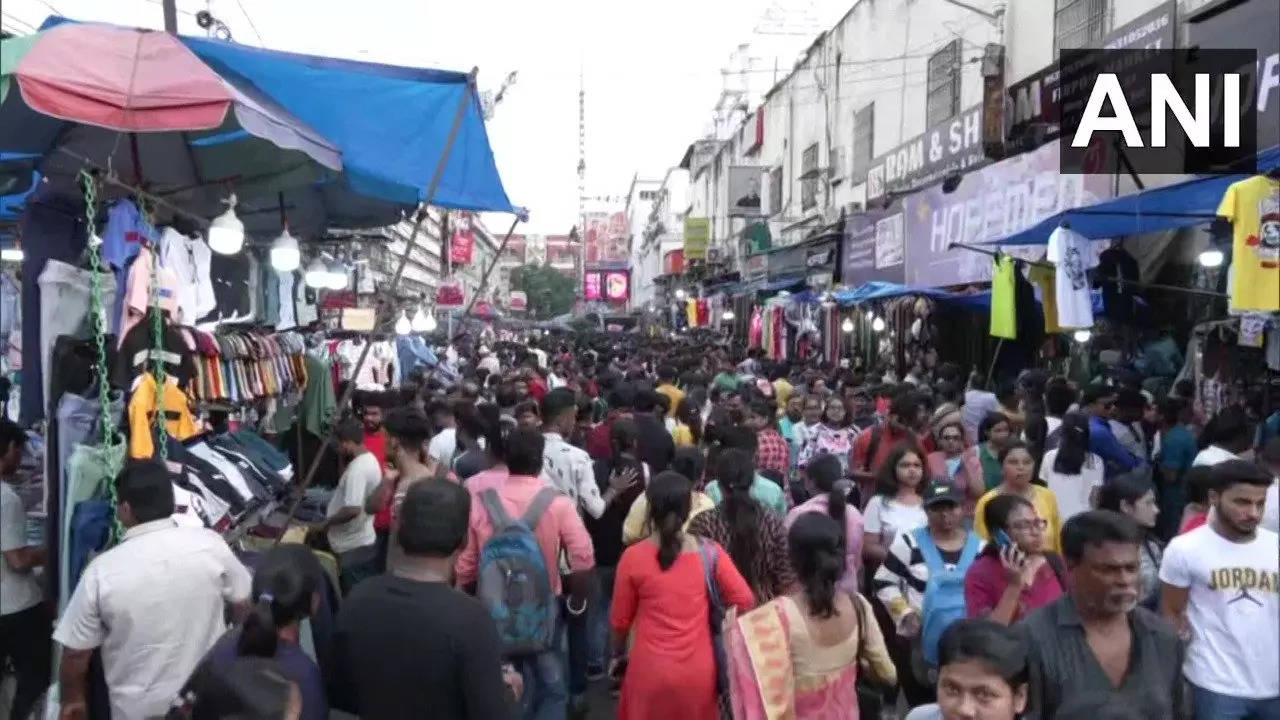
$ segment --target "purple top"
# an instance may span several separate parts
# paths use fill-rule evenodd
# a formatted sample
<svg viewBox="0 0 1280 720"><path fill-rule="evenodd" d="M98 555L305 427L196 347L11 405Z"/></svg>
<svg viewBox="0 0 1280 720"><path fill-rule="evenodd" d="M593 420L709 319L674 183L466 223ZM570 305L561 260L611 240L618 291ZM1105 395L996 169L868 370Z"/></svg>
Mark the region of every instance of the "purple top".
<svg viewBox="0 0 1280 720"><path fill-rule="evenodd" d="M852 593L858 591L861 568L861 559L864 534L864 524L862 515L855 505L846 504L845 513L846 539L846 571L839 583L840 589ZM785 525L789 529L798 516L804 513L814 512L827 515L828 511L827 493L821 493L793 508L786 514Z"/></svg>

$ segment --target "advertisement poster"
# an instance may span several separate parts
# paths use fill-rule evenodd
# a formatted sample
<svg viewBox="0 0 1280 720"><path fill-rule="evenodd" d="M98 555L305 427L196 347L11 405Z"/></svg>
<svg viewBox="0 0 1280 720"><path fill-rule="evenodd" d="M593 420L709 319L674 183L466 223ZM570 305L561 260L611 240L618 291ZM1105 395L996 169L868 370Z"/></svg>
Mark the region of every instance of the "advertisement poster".
<svg viewBox="0 0 1280 720"><path fill-rule="evenodd" d="M437 287L436 294L436 306L439 308L455 308L462 307L465 303L463 288L460 282L452 281L442 283Z"/></svg>
<svg viewBox="0 0 1280 720"><path fill-rule="evenodd" d="M460 229L454 232L450 240L450 260L452 264L457 265L469 264L472 260L475 238L474 231L468 227L464 229Z"/></svg>
<svg viewBox="0 0 1280 720"><path fill-rule="evenodd" d="M754 166L730 166L728 170L727 186L728 196L728 207L727 214L731 217L758 217L762 215L762 196L761 192L763 173L762 168Z"/></svg>
<svg viewBox="0 0 1280 720"><path fill-rule="evenodd" d="M938 287L990 280L992 258L984 254L951 247L952 243L983 244L1025 229L1058 212L1090 204L1111 197L1112 178L1108 175L1059 175L1059 149L1056 144L1048 144L1028 153L1014 157L969 173L952 193L944 193L938 185L903 199L906 246L906 284L915 286ZM1006 249L1011 255L1038 258L1044 251L1043 245Z"/></svg>
<svg viewBox="0 0 1280 720"><path fill-rule="evenodd" d="M629 296L629 277L627 272L618 271L604 273L605 298L610 301L615 302L625 302Z"/></svg>
<svg viewBox="0 0 1280 720"><path fill-rule="evenodd" d="M710 238L710 219L705 217L686 217L684 221L684 260L689 261L694 260L705 261Z"/></svg>
<svg viewBox="0 0 1280 720"><path fill-rule="evenodd" d="M604 213L589 213L584 218L584 231L583 236L586 244L585 253L585 261L587 265L595 265L601 262L603 256L605 239L608 233L608 215Z"/></svg>
<svg viewBox="0 0 1280 720"><path fill-rule="evenodd" d="M508 307L512 310L525 310L527 307L527 296L525 292L521 291L510 291L508 298Z"/></svg>
<svg viewBox="0 0 1280 720"><path fill-rule="evenodd" d="M904 278L903 217L901 203L895 203L891 209L846 216L842 255L841 282L851 288L873 281L902 283Z"/></svg>
<svg viewBox="0 0 1280 720"><path fill-rule="evenodd" d="M588 301L596 301L601 300L603 296L601 284L602 284L601 272L587 272L584 276L584 299Z"/></svg>

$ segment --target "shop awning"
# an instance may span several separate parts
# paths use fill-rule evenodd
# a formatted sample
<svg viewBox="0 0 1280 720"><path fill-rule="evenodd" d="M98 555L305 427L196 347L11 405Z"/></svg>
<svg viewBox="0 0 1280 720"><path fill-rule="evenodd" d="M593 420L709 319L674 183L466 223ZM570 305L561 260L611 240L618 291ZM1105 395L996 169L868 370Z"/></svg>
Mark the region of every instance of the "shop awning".
<svg viewBox="0 0 1280 720"><path fill-rule="evenodd" d="M1071 229L1089 239L1102 239L1138 235L1211 222L1214 218L1219 203L1228 186L1249 176L1243 174L1198 176L1185 181L1116 198L1055 214L1027 229L984 244L1005 245L1046 245L1051 232L1065 221ZM1280 166L1280 146L1258 154L1258 172L1263 172Z"/></svg>
<svg viewBox="0 0 1280 720"><path fill-rule="evenodd" d="M840 291L833 294L834 300L842 306L850 306L865 302L915 295L944 299L954 297L954 293L930 287L915 287L894 283L879 281L871 281L851 290Z"/></svg>

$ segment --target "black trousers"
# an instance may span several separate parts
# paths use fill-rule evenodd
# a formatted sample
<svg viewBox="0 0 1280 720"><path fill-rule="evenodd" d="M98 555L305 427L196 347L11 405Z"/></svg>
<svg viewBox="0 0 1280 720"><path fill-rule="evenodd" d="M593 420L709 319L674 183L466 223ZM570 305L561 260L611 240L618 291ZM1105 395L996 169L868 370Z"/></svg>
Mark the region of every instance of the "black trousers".
<svg viewBox="0 0 1280 720"><path fill-rule="evenodd" d="M28 609L5 615L0 615L0 672L8 662L13 666L16 682L16 691L8 717L18 720L26 720L36 701L49 686L51 671L51 647L52 623L47 607L42 603Z"/></svg>

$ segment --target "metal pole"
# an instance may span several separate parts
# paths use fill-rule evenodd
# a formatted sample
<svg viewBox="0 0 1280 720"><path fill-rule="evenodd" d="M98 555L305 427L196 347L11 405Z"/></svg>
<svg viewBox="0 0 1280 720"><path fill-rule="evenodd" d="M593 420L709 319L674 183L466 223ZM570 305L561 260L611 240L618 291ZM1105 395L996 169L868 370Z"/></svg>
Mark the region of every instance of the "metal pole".
<svg viewBox="0 0 1280 720"><path fill-rule="evenodd" d="M407 240L396 270L389 284L390 289L398 287L409 260L412 248L427 218L427 208L434 198L460 129L468 104L473 101L478 68L472 68L456 111L455 117L440 158L427 190L422 204L417 213L413 231ZM325 452L333 441L334 433L332 429L323 439L298 489L304 492L312 482ZM352 371L353 378L358 375L368 357L373 342L367 340ZM346 407L350 401L356 386L352 381L347 386L337 405L339 409ZM303 497L301 492L291 503L285 525L291 522ZM386 317L378 317L375 322L375 329ZM374 312L382 316L382 306ZM276 544L281 540L277 537Z"/></svg>
<svg viewBox="0 0 1280 720"><path fill-rule="evenodd" d="M510 239L516 227L523 220L523 213L517 215L503 239L494 257L489 264L482 276L476 291L467 305L462 315L463 318L467 317L479 296L484 290L491 273L508 245ZM452 341L452 335L450 335L450 341Z"/></svg>
<svg viewBox="0 0 1280 720"><path fill-rule="evenodd" d="M441 246L445 264L445 279L447 283L453 281L453 267L451 258L452 238L452 231L449 212L445 211L441 215ZM448 313L446 319L447 326L446 331L446 337L451 339L453 335L453 313Z"/></svg>
<svg viewBox="0 0 1280 720"><path fill-rule="evenodd" d="M172 34L177 34L177 17L176 0L162 0L162 4L165 32Z"/></svg>

